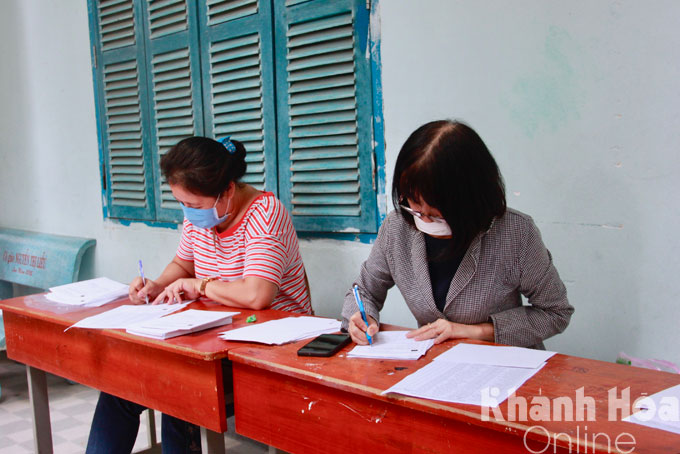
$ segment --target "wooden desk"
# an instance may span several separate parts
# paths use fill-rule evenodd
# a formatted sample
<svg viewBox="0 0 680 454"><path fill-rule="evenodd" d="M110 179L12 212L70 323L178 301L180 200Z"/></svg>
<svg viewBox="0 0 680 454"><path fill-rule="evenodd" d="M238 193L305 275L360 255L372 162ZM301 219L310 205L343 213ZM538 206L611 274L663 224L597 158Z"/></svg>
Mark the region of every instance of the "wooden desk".
<svg viewBox="0 0 680 454"><path fill-rule="evenodd" d="M243 344L225 341L216 337L218 332L243 326L248 315L256 313L258 322L281 318L293 314L273 310L257 311L229 308L212 303L191 303L190 308L241 312L229 325L162 341L135 336L119 330L64 329L81 319L127 303L127 299L98 308L76 309L51 303L41 294L0 301L0 307L4 313L8 357L27 365L31 400L34 410L36 452L52 452L47 391L44 371L75 381L193 423L201 426L203 439L210 452L224 452L224 440L221 434L227 430L222 365L222 359L226 358L229 349Z"/></svg>
<svg viewBox="0 0 680 454"><path fill-rule="evenodd" d="M236 432L295 454L314 453L519 453L616 452L615 438L620 435L619 452L650 453L680 453L680 435L619 421L608 421L608 390L618 386L618 398L623 388L630 387L631 403L645 393L650 394L680 383L680 376L637 368L558 354L549 360L547 365L518 390L517 395L526 398L531 409L534 396L545 396L551 399L566 396L576 402L576 390L583 387L583 394L595 400L595 421L523 421L508 422L508 400L499 406L504 419L482 420L481 407L440 402L397 395L381 396L382 392L457 342L450 342L432 348L425 357L416 361L372 360L344 357L351 345L332 358L297 357L296 352L305 341L276 348L246 346L230 350L233 369ZM624 432L635 438L635 445L624 443L632 440Z"/></svg>

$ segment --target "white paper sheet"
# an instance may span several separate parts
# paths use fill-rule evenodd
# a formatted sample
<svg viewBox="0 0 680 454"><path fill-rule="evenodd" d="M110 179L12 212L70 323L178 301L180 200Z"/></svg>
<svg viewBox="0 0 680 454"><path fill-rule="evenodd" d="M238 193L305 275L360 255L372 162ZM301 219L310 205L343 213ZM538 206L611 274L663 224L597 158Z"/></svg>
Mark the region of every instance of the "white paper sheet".
<svg viewBox="0 0 680 454"><path fill-rule="evenodd" d="M680 435L680 385L677 385L647 397L639 402L640 409L628 417L623 419L623 421L663 430L675 433Z"/></svg>
<svg viewBox="0 0 680 454"><path fill-rule="evenodd" d="M73 283L50 288L50 292L45 295L48 300L62 304L87 307L97 307L120 298L124 296L128 295L128 285L103 277L92 279Z"/></svg>
<svg viewBox="0 0 680 454"><path fill-rule="evenodd" d="M434 361L410 375L382 393L397 393L417 397L448 402L477 405L483 405L482 396L485 389L489 396L493 396L498 404L504 401L512 391L518 388L541 369L533 369L459 363L452 363L444 361ZM493 388L497 388L498 392L492 392Z"/></svg>
<svg viewBox="0 0 680 454"><path fill-rule="evenodd" d="M459 363L480 364L499 366L535 369L552 357L556 352L516 347L496 346L460 343L435 358L435 361L442 361Z"/></svg>
<svg viewBox="0 0 680 454"><path fill-rule="evenodd" d="M262 343L272 345L278 345L303 339L314 337L321 334L333 333L339 331L341 326L341 322L337 320L318 317L302 316L300 317L290 317L256 324L220 333L220 337L225 340L253 342Z"/></svg>
<svg viewBox="0 0 680 454"><path fill-rule="evenodd" d="M90 317L84 318L68 328L64 331L75 327L94 329L125 329L130 326L161 317L177 311L185 307L190 302L185 302L178 304L140 305L123 305Z"/></svg>
<svg viewBox="0 0 680 454"><path fill-rule="evenodd" d="M422 356L434 343L434 339L422 341L417 341L406 337L407 331L382 331L373 337L373 345L362 346L358 345L348 352L347 357L383 359L398 359L415 360Z"/></svg>
<svg viewBox="0 0 680 454"><path fill-rule="evenodd" d="M166 339L215 327L231 323L233 317L241 312L210 311L190 309L186 311L150 320L128 327L125 331L137 335L159 339Z"/></svg>

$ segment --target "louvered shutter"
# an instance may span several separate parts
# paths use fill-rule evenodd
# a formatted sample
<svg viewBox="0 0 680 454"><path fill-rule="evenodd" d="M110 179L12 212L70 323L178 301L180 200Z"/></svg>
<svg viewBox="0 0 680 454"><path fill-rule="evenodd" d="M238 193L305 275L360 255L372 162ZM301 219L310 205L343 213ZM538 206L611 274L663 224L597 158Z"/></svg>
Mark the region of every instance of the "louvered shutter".
<svg viewBox="0 0 680 454"><path fill-rule="evenodd" d="M287 7L296 5L300 3L304 3L312 0L285 0L285 6Z"/></svg>
<svg viewBox="0 0 680 454"><path fill-rule="evenodd" d="M368 16L364 1L348 0L303 2L289 0L285 3L276 2L275 29L279 162L280 197L290 211L297 231L350 232L372 233L377 230L376 200L373 166L370 61L367 50Z"/></svg>
<svg viewBox="0 0 680 454"><path fill-rule="evenodd" d="M153 177L150 156L145 152L149 147L145 103L146 71L143 52L140 5L132 0L100 0L90 3L91 41L94 45L93 51L95 92L97 102L99 139L104 178L105 214L113 218L152 220L156 217L153 200Z"/></svg>
<svg viewBox="0 0 680 454"><path fill-rule="evenodd" d="M171 147L184 138L203 134L199 44L195 2L184 0L148 0L145 4L145 30L150 89L151 151L155 182L156 219L162 221L181 221L183 217L180 206L173 197L169 187L162 177L159 165L160 159Z"/></svg>
<svg viewBox="0 0 680 454"><path fill-rule="evenodd" d="M208 136L219 139L228 135L244 143L246 150L247 172L242 181L261 189L277 192L277 169L273 69L271 4L269 0L206 0L199 3L199 19L201 34L201 57L203 84L205 131Z"/></svg>

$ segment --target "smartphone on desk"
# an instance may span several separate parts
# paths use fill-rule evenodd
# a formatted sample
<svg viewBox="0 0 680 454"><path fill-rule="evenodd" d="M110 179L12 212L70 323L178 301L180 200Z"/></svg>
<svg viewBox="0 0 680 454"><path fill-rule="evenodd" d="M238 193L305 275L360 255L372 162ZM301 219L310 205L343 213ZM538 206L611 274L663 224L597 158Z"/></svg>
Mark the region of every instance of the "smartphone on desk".
<svg viewBox="0 0 680 454"><path fill-rule="evenodd" d="M345 346L350 343L351 339L349 334L322 334L315 338L297 351L298 356L330 357L336 353Z"/></svg>

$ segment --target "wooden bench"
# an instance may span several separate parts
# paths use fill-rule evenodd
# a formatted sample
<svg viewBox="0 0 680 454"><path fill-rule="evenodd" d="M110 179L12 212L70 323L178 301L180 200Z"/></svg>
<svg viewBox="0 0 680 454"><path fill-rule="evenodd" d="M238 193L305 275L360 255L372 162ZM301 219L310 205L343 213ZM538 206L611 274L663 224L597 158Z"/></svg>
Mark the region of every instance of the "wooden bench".
<svg viewBox="0 0 680 454"><path fill-rule="evenodd" d="M13 284L18 284L45 290L52 287L78 281L83 255L97 243L95 239L40 233L0 227L0 251L2 258L0 265L0 300L14 297ZM160 446L157 442L156 435L154 410L146 411L147 417L149 449L144 452L153 453L160 452ZM2 311L0 311L0 350L5 349L5 334L2 319Z"/></svg>
<svg viewBox="0 0 680 454"><path fill-rule="evenodd" d="M0 253L2 253L2 262L0 266L0 299L5 299L13 296L12 283L45 289L55 286L77 281L83 254L97 243L94 239L39 233L7 228L0 228Z"/></svg>
<svg viewBox="0 0 680 454"><path fill-rule="evenodd" d="M0 300L14 297L14 284L38 288L42 290L55 286L74 282L78 280L82 258L86 251L94 246L97 241L93 239L47 234L0 227L0 253L2 257L0 264ZM4 325L2 321L2 313L0 310L0 350L5 350L5 338Z"/></svg>

